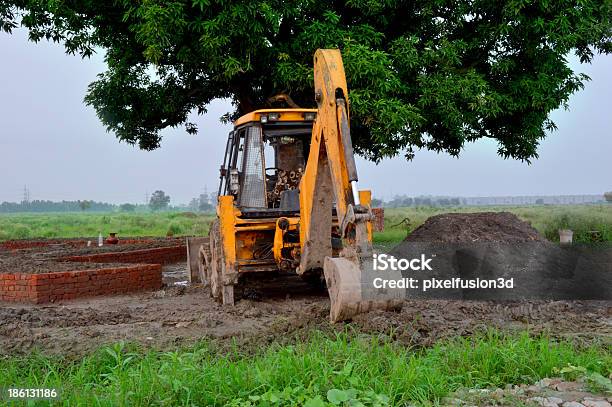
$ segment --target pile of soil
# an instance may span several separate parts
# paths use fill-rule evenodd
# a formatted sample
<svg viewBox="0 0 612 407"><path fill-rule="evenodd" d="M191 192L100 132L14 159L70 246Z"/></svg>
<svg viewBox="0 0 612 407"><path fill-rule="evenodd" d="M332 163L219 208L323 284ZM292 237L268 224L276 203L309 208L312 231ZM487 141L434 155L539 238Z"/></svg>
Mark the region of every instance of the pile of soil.
<svg viewBox="0 0 612 407"><path fill-rule="evenodd" d="M561 246L548 241L529 224L509 212L484 212L480 213L449 213L431 217L390 252L396 258L417 258L424 255L432 258L431 269L424 273L417 271L405 271L402 276L421 280L425 279L473 281L480 279L492 281L501 278L514 281L512 289L471 289L467 287L449 289L431 290L426 293L421 290L410 290L411 298L489 300L545 299L568 300L602 300L612 298L612 275L609 271L612 264L612 248L599 247Z"/></svg>
<svg viewBox="0 0 612 407"><path fill-rule="evenodd" d="M453 243L492 242L543 242L547 240L542 236L530 225L509 212L481 212L479 213L452 213L436 215L427 219L424 224L413 231L404 241L408 242Z"/></svg>

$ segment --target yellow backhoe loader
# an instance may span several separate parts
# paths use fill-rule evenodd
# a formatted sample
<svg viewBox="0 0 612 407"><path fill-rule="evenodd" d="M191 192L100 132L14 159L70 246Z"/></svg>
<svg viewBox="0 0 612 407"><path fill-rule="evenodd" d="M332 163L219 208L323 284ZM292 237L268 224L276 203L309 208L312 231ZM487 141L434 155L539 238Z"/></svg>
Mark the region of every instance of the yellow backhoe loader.
<svg viewBox="0 0 612 407"><path fill-rule="evenodd" d="M358 179L350 133L348 92L341 55L338 50L318 50L314 57L314 80L317 109L285 108L256 110L239 118L228 137L218 193L217 218L212 225L207 239L199 249L200 279L209 286L213 297L224 304L234 304L234 286L248 273L291 273L315 281L323 275L331 301L331 322L348 319L356 314L376 308L390 309L402 307L402 292L372 292L361 273L372 259L371 191L357 189Z"/></svg>

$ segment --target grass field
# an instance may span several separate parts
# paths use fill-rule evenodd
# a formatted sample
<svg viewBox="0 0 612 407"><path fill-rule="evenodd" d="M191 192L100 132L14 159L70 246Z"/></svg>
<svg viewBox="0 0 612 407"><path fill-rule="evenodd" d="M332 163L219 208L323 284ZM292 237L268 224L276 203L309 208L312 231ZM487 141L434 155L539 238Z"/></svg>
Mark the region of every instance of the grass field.
<svg viewBox="0 0 612 407"><path fill-rule="evenodd" d="M195 405L266 406L286 405L297 406L376 406L417 404L429 405L461 387L474 388L501 387L507 384L529 383L558 373L558 369L571 365L586 369L587 375L608 376L612 367L612 355L605 348L593 345L580 349L568 342L553 340L545 336L505 335L490 331L468 339L462 338L447 340L425 349L410 349L382 339L344 334L332 338L316 332L309 341L285 346L272 345L256 354L244 354L237 348L221 355L212 344L204 342L194 347L172 352L143 351L122 344L100 349L97 353L78 360L54 358L37 355L0 359L0 383L27 388L59 388L63 405L113 406L124 405L157 405L190 406Z"/></svg>
<svg viewBox="0 0 612 407"><path fill-rule="evenodd" d="M120 237L137 236L165 236L170 233L176 236L185 235L205 235L214 215L185 212L172 213L160 212L158 213L70 213L36 214L14 214L0 215L0 240L36 238L83 237L96 237L100 231L106 236L110 232L117 232ZM374 235L378 244L389 244L399 242L412 230L420 225L430 216L441 213L451 212L510 211L530 223L551 241L558 241L558 228L568 228L574 230L574 241L587 242L591 239L589 231L598 230L606 241L612 241L612 205L582 205L580 206L541 206L448 208L416 207L391 209L385 209L385 231ZM409 224L402 223L405 219L409 219Z"/></svg>
<svg viewBox="0 0 612 407"><path fill-rule="evenodd" d="M37 214L14 214L0 215L0 240L36 238L56 238L97 237L101 231L105 237L110 232L117 232L120 237L137 236L166 236L170 233L175 236L186 235L202 235L207 234L210 221L214 218L212 214L196 214L189 212L160 212L156 213L59 213Z"/></svg>

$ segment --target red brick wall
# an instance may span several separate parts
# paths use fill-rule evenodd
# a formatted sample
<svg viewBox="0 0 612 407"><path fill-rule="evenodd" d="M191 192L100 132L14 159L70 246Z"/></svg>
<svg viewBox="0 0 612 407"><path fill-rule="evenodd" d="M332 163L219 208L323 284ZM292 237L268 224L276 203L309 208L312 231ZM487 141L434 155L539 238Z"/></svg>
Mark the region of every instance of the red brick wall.
<svg viewBox="0 0 612 407"><path fill-rule="evenodd" d="M0 274L0 300L5 301L41 303L91 296L124 293L145 290L153 290L160 289L162 285L162 269L160 264L139 264L139 265L91 270L36 274L15 273L11 274Z"/></svg>
<svg viewBox="0 0 612 407"><path fill-rule="evenodd" d="M147 249L119 252L101 253L77 256L70 256L61 258L62 261L81 262L108 263L136 263L159 264L167 264L186 260L186 248L185 243L177 246Z"/></svg>
<svg viewBox="0 0 612 407"><path fill-rule="evenodd" d="M75 246L79 245L78 242L73 241L59 240L43 240L45 241L37 240L9 240L11 241L0 242L0 248L8 250L28 249L29 248L45 247L54 244L63 244L71 246ZM82 242L82 245L85 245L85 242Z"/></svg>
<svg viewBox="0 0 612 407"><path fill-rule="evenodd" d="M75 247L83 247L87 245L87 240L67 239L47 239L45 240L12 240L0 242L0 248L8 250L28 249L30 248L45 247L54 244L60 244ZM126 244L144 244L154 242L154 240L147 238L136 238L134 239L120 239L118 243L119 245ZM91 240L94 245L97 245L97 238L92 238ZM179 238L174 238L177 242L177 244L180 244Z"/></svg>

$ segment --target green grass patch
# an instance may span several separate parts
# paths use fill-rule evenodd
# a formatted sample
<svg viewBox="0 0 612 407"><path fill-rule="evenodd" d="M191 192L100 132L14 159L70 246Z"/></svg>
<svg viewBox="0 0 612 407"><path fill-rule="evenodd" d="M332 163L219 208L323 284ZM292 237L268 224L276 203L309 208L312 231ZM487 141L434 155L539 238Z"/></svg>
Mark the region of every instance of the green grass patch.
<svg viewBox="0 0 612 407"><path fill-rule="evenodd" d="M188 235L206 235L214 215L208 214L197 214L189 212L160 212L158 213L64 213L42 214L10 214L0 215L0 240L36 238L62 238L97 237L100 232L106 237L111 232L117 232L119 237L142 236L152 236L161 237L169 235L177 236Z"/></svg>
<svg viewBox="0 0 612 407"><path fill-rule="evenodd" d="M160 212L158 213L65 213L43 214L0 214L0 240L38 238L96 237L100 231L106 236L110 232L117 232L120 237L139 236L166 236L170 233L175 236L190 235L206 235L214 214L197 214L189 212ZM555 242L559 240L558 229L567 228L574 230L574 241L579 242L590 242L591 236L590 231L600 231L604 241L612 242L612 205L603 204L599 205L493 207L471 207L449 208L418 207L385 209L385 231L374 233L375 244L383 248L391 247L403 240L410 232L420 225L429 217L440 213L459 212L510 211L529 223L548 239Z"/></svg>
<svg viewBox="0 0 612 407"><path fill-rule="evenodd" d="M92 355L76 361L39 355L0 359L0 386L61 388L63 405L111 406L126 405L146 406L153 405L185 406L198 405L271 406L275 405L316 406L339 405L400 405L404 403L430 404L461 387L480 388L530 382L552 375L567 366L579 366L587 372L607 376L612 366L610 350L602 346L579 348L569 342L554 340L546 336L510 335L490 331L468 338L459 338L443 341L430 348L410 349L389 341L350 334L340 334L334 337L315 332L308 341L290 345L272 345L255 355L244 353L238 348L219 355L213 344L204 342L194 347L173 352L139 351L135 347L121 344L103 348Z"/></svg>

